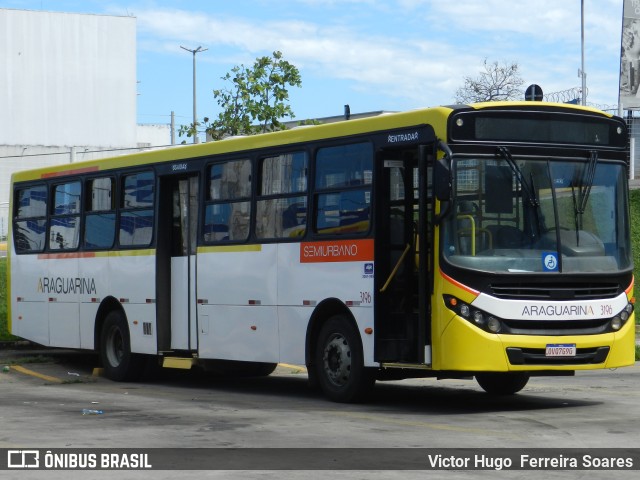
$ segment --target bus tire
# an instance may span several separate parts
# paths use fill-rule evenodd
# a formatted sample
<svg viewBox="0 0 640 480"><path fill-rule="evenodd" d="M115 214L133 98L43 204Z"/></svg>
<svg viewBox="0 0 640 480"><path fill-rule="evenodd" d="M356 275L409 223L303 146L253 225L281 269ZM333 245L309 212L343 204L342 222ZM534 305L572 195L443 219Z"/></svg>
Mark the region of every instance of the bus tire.
<svg viewBox="0 0 640 480"><path fill-rule="evenodd" d="M100 355L106 378L116 381L132 381L139 378L144 365L142 357L131 352L130 334L127 322L122 311L114 310L109 313L106 317L101 331L100 342Z"/></svg>
<svg viewBox="0 0 640 480"><path fill-rule="evenodd" d="M526 385L530 377L529 373L519 372L494 373L489 373L476 374L476 380L482 389L489 394L498 395L512 395L522 390Z"/></svg>
<svg viewBox="0 0 640 480"><path fill-rule="evenodd" d="M375 376L372 370L365 367L361 342L358 332L354 326L345 315L335 315L327 320L320 330L315 351L315 364L317 380L322 391L326 397L332 401L346 403L362 401L371 390L375 382Z"/></svg>

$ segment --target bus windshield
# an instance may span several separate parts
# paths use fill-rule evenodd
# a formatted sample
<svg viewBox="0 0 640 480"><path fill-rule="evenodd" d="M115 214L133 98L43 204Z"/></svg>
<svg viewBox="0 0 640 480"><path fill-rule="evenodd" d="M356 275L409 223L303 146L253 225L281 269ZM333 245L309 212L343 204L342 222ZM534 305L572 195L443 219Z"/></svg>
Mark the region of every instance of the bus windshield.
<svg viewBox="0 0 640 480"><path fill-rule="evenodd" d="M452 163L454 179L454 198L451 213L444 221L444 257L455 266L488 272L537 273L595 273L625 271L631 267L630 233L627 204L626 170L624 165L600 159L595 151L587 157L576 159L537 158L513 156L503 147L495 157L454 156Z"/></svg>

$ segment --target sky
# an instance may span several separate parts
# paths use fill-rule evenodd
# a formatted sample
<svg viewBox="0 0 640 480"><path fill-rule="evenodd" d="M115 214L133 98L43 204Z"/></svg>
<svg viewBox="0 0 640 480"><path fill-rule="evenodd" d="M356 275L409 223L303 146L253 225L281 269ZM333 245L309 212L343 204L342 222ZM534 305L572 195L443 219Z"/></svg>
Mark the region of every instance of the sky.
<svg viewBox="0 0 640 480"><path fill-rule="evenodd" d="M220 79L236 65L251 66L256 58L281 51L285 59L300 69L302 88L290 88L290 103L297 120L342 115L346 103L352 112L397 111L454 103L456 90L464 84L464 77L478 77L484 62L518 63L525 86L538 83L546 94L580 88L581 46L581 0L206 0L78 0L0 0L0 8L132 16L137 19L138 123L169 123L171 111L175 112L177 124L189 124L192 118L193 84L192 55L181 47L208 49L197 54L197 111L199 119L218 116L219 111L212 90L231 85ZM610 109L618 103L620 51L623 0L584 0L585 35L584 50L589 104Z"/></svg>

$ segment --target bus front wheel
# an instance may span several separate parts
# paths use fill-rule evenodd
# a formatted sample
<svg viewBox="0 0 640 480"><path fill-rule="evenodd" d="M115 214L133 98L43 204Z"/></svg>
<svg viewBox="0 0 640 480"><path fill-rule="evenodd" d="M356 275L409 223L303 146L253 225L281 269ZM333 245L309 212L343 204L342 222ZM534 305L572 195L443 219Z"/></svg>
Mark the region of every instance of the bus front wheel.
<svg viewBox="0 0 640 480"><path fill-rule="evenodd" d="M136 380L140 375L143 364L140 356L133 354L131 350L130 335L128 325L123 313L117 310L109 313L106 318L102 327L100 339L100 356L105 372L106 377L115 381L127 381Z"/></svg>
<svg viewBox="0 0 640 480"><path fill-rule="evenodd" d="M513 372L497 373L489 372L476 375L476 380L482 389L489 394L500 395L511 395L517 393L525 387L530 377L529 374L522 372Z"/></svg>
<svg viewBox="0 0 640 480"><path fill-rule="evenodd" d="M323 326L318 337L315 353L315 364L317 381L326 397L333 401L343 403L362 401L375 383L375 376L371 369L364 367L364 358L360 338L357 330L345 315L337 315L330 318Z"/></svg>

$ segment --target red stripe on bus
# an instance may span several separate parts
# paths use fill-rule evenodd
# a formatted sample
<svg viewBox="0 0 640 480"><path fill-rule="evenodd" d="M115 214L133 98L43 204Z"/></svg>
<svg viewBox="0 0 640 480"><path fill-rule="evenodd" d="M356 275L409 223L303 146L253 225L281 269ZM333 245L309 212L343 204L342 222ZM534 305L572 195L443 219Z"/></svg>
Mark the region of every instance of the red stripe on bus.
<svg viewBox="0 0 640 480"><path fill-rule="evenodd" d="M367 261L373 261L374 255L374 241L371 239L363 239L359 240L338 240L315 242L304 242L300 244L300 263L340 262Z"/></svg>
<svg viewBox="0 0 640 480"><path fill-rule="evenodd" d="M41 178L50 178L54 177L63 176L93 172L99 171L99 166L93 166L91 167L87 167L69 170L66 170L58 172L54 172L46 173L42 174Z"/></svg>
<svg viewBox="0 0 640 480"><path fill-rule="evenodd" d="M64 259L87 258L94 258L97 254L94 252L69 252L67 253L45 254L39 254L38 257L39 260L48 259Z"/></svg>
<svg viewBox="0 0 640 480"><path fill-rule="evenodd" d="M476 296L477 296L481 293L480 292L469 287L455 280L447 275L441 270L440 269L440 273L443 278L457 287L462 289Z"/></svg>
<svg viewBox="0 0 640 480"><path fill-rule="evenodd" d="M632 277L632 280L628 287L625 291L625 292L628 296L632 291L634 287L635 277Z"/></svg>

